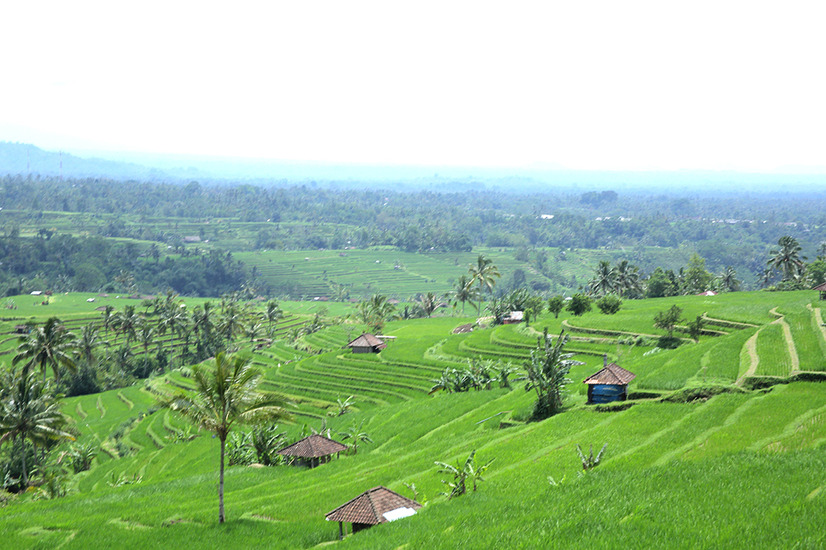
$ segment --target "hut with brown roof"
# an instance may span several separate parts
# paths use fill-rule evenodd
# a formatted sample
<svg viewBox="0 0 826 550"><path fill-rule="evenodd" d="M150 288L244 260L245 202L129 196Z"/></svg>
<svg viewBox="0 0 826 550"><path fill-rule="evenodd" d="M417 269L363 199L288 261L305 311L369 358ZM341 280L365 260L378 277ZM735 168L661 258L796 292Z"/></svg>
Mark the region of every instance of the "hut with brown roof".
<svg viewBox="0 0 826 550"><path fill-rule="evenodd" d="M386 343L370 333L362 333L359 337L348 343L347 346L351 348L354 353L377 353L386 347Z"/></svg>
<svg viewBox="0 0 826 550"><path fill-rule="evenodd" d="M343 523L348 522L352 524L352 532L354 533L378 524L392 521L413 515L422 507L418 502L400 495L382 486L378 486L363 493L326 514L326 521L339 521L339 537L343 539L344 531Z"/></svg>
<svg viewBox="0 0 826 550"><path fill-rule="evenodd" d="M813 290L819 291L820 295L820 300L826 300L826 283L824 283L814 288Z"/></svg>
<svg viewBox="0 0 826 550"><path fill-rule="evenodd" d="M637 375L613 363L607 364L607 356L604 356L604 366L601 370L585 379L583 382L588 385L588 404L601 403L606 403L616 401L625 401L627 398L627 386Z"/></svg>
<svg viewBox="0 0 826 550"><path fill-rule="evenodd" d="M341 452L346 450L347 446L339 442L322 436L318 434L313 434L301 440L278 451L278 454L296 459L296 463L300 465L306 465L312 468L329 461L332 455L337 455Z"/></svg>

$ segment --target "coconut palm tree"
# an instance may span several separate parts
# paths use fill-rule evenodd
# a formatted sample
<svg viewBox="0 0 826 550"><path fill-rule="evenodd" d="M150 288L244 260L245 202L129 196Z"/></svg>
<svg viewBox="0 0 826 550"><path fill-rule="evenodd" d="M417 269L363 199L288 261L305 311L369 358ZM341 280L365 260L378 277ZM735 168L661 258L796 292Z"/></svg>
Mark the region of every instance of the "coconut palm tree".
<svg viewBox="0 0 826 550"><path fill-rule="evenodd" d="M138 327L140 323L140 316L135 311L135 307L132 305L126 305L124 309L116 314L113 323L117 331L124 335L128 345L136 337Z"/></svg>
<svg viewBox="0 0 826 550"><path fill-rule="evenodd" d="M719 285L722 290L732 292L739 290L741 282L736 277L736 271L731 266L727 266L718 278Z"/></svg>
<svg viewBox="0 0 826 550"><path fill-rule="evenodd" d="M495 285L496 281L501 275L497 267L493 264L491 259L485 257L481 253L477 258L477 265L470 265L469 269L470 281L471 285L478 283L479 287L479 305L476 310L481 311L481 307L482 295L486 289L489 293Z"/></svg>
<svg viewBox="0 0 826 550"><path fill-rule="evenodd" d="M283 313L279 306L278 301L272 300L267 303L265 317L268 322L268 334L271 339L273 336L276 324L281 317L283 317Z"/></svg>
<svg viewBox="0 0 826 550"><path fill-rule="evenodd" d="M619 296L622 297L627 294L633 295L641 291L641 285L638 267L630 264L627 260L622 260L611 270L613 277L614 289Z"/></svg>
<svg viewBox="0 0 826 550"><path fill-rule="evenodd" d="M611 268L610 263L606 260L604 260L599 262L594 278L589 282L589 290L591 295L602 296L607 295L613 291L616 285L615 272Z"/></svg>
<svg viewBox="0 0 826 550"><path fill-rule="evenodd" d="M436 295L432 292L428 292L424 294L419 294L417 299L419 307L420 307L427 317L430 317L435 310L437 306L437 299Z"/></svg>
<svg viewBox="0 0 826 550"><path fill-rule="evenodd" d="M3 378L4 398L0 404L0 444L7 440L18 438L23 448L21 455L23 483L27 488L29 481L25 445L27 439L34 445L44 445L48 440L67 439L74 439L71 435L63 430L67 420L60 411L58 400L50 391L50 385L44 381L40 381L26 368L20 372L7 372Z"/></svg>
<svg viewBox="0 0 826 550"><path fill-rule="evenodd" d="M772 257L768 260L767 265L773 269L783 272L783 281L789 281L798 279L803 274L805 257L801 257L800 253L802 249L797 240L790 236L783 236L778 240L779 249L771 252Z"/></svg>
<svg viewBox="0 0 826 550"><path fill-rule="evenodd" d="M108 333L109 330L114 320L114 307L110 305L106 305L104 310L102 313L103 320L102 325L105 332Z"/></svg>
<svg viewBox="0 0 826 550"><path fill-rule="evenodd" d="M271 394L258 393L257 388L261 375L259 371L252 366L251 360L247 357L219 352L210 366L200 365L193 367L193 379L195 383L195 391L191 394L180 394L169 402L170 407L193 421L200 427L213 432L220 441L220 458L218 491L219 501L219 523L225 522L224 499L224 475L226 440L235 423L256 423L260 421L286 417L283 400Z"/></svg>
<svg viewBox="0 0 826 550"><path fill-rule="evenodd" d="M78 341L78 351L85 361L87 365L91 365L94 361L94 354L99 342L99 329L97 325L93 323L89 323L83 327L80 338Z"/></svg>
<svg viewBox="0 0 826 550"><path fill-rule="evenodd" d="M473 306L473 300L477 298L478 290L474 288L472 279L469 279L467 275L461 275L458 279L455 287L448 295L454 307L455 308L458 303L462 303L462 313L464 316L465 308L465 303L470 302Z"/></svg>
<svg viewBox="0 0 826 550"><path fill-rule="evenodd" d="M46 378L46 371L50 366L53 371L56 383L60 381L60 367L62 366L74 371L76 367L73 356L77 348L76 339L73 333L69 332L57 317L51 317L43 325L32 330L27 336L23 338L17 349L17 353L12 362L13 366L24 361L24 370L28 371L31 366L39 366L42 371L44 383Z"/></svg>

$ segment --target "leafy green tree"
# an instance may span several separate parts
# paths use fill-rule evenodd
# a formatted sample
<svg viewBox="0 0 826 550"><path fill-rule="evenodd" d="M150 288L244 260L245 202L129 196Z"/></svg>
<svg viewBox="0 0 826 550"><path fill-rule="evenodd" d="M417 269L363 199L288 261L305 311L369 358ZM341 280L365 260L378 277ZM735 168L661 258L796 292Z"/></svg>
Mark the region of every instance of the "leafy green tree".
<svg viewBox="0 0 826 550"><path fill-rule="evenodd" d="M667 332L669 338L673 338L673 332L682 315L682 309L674 304L671 308L665 311L658 312L655 316L654 321L654 326Z"/></svg>
<svg viewBox="0 0 826 550"><path fill-rule="evenodd" d="M566 310L570 312L575 316L580 316L587 312L591 311L591 300L587 295L580 293L576 293L567 303Z"/></svg>
<svg viewBox="0 0 826 550"><path fill-rule="evenodd" d="M533 420L541 420L549 417L561 411L565 394L565 386L571 382L568 375L572 366L584 364L572 359L574 353L564 353L564 347L568 340L568 335L562 331L554 344L546 329L538 340L537 348L531 351L531 359L525 363L527 382L525 386L526 391L535 390L537 398L534 407Z"/></svg>
<svg viewBox="0 0 826 550"><path fill-rule="evenodd" d="M768 260L767 265L773 270L782 272L783 281L797 281L803 274L805 265L803 261L807 258L800 255L802 248L796 239L790 236L783 236L778 241L779 249L771 251L772 257Z"/></svg>
<svg viewBox="0 0 826 550"><path fill-rule="evenodd" d="M555 318L558 318L559 314L563 309L565 305L564 298L559 295L553 297L548 300L548 311L554 314Z"/></svg>
<svg viewBox="0 0 826 550"><path fill-rule="evenodd" d="M689 321L686 326L687 326L688 332L691 338L698 342L706 323L702 316L697 316L694 321Z"/></svg>
<svg viewBox="0 0 826 550"><path fill-rule="evenodd" d="M250 358L238 355L229 355L224 352L216 354L211 366L199 365L192 368L195 391L191 394L179 394L168 404L171 408L193 421L200 427L214 433L220 441L220 458L218 491L219 501L219 523L225 522L224 499L224 472L226 443L227 437L236 423L252 423L286 417L283 400L272 395L259 393L257 387L261 377L260 372L253 367Z"/></svg>
<svg viewBox="0 0 826 550"><path fill-rule="evenodd" d="M683 281L685 294L697 294L708 290L713 278L712 274L707 271L705 265L705 260L696 253L691 256L684 274Z"/></svg>
<svg viewBox="0 0 826 550"><path fill-rule="evenodd" d="M604 314L610 315L618 312L622 305L622 299L616 295L608 294L596 301L596 304L599 310Z"/></svg>
<svg viewBox="0 0 826 550"><path fill-rule="evenodd" d="M646 289L645 296L649 298L664 297L677 295L679 291L679 286L675 274L670 270L667 272L658 266L646 282Z"/></svg>
<svg viewBox="0 0 826 550"><path fill-rule="evenodd" d="M51 391L49 382L37 380L33 373L26 369L17 372L7 372L2 379L4 397L0 403L0 444L7 440L18 439L22 447L21 459L23 486L28 487L29 479L25 445L27 439L33 446L44 445L49 441L64 439L74 439L72 435L65 431L66 419L60 411L59 400Z"/></svg>
<svg viewBox="0 0 826 550"><path fill-rule="evenodd" d="M496 279L502 276L490 258L486 258L483 254L478 255L476 265L469 266L470 284L478 284L479 288L479 292L478 296L479 302L478 311L481 311L481 302L484 291L491 292L496 283Z"/></svg>
<svg viewBox="0 0 826 550"><path fill-rule="evenodd" d="M826 282L826 258L822 257L811 263L806 267L806 273L809 280L809 284L812 286L818 286Z"/></svg>
<svg viewBox="0 0 826 550"><path fill-rule="evenodd" d="M65 367L72 371L76 370L74 354L77 350L77 343L74 334L68 331L58 317L50 317L42 326L36 327L23 339L17 348L17 353L12 361L13 366L23 362L25 371L34 366L41 369L45 381L47 369L51 368L54 374L56 384L60 383L60 367Z"/></svg>

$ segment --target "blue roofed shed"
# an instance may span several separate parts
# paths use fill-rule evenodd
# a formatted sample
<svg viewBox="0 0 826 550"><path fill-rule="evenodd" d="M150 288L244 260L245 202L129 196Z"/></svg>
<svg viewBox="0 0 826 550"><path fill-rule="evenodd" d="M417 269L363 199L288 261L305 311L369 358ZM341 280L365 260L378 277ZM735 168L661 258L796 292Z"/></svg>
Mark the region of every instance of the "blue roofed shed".
<svg viewBox="0 0 826 550"><path fill-rule="evenodd" d="M637 375L613 363L607 364L607 356L604 361L605 366L601 370L585 379L583 382L588 385L588 404L606 403L616 401L623 401L627 399L627 386Z"/></svg>

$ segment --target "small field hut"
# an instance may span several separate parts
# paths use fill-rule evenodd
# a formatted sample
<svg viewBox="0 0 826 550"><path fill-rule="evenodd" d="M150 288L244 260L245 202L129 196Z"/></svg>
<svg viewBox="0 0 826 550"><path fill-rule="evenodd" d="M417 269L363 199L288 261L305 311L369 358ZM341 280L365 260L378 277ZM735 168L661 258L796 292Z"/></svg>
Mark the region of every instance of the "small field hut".
<svg viewBox="0 0 826 550"><path fill-rule="evenodd" d="M313 434L301 440L278 451L280 455L294 458L298 464L306 465L312 468L329 461L331 457L347 449L346 445L317 434Z"/></svg>
<svg viewBox="0 0 826 550"><path fill-rule="evenodd" d="M627 398L627 386L636 376L636 375L614 363L607 364L607 356L604 356L604 366L601 370L585 379L583 382L588 385L588 404L605 403L616 401L625 401Z"/></svg>
<svg viewBox="0 0 826 550"><path fill-rule="evenodd" d="M824 283L814 288L813 290L819 291L820 295L819 299L822 300L826 300L826 283Z"/></svg>
<svg viewBox="0 0 826 550"><path fill-rule="evenodd" d="M524 311L512 311L502 318L502 324L516 324L520 323L524 321Z"/></svg>
<svg viewBox="0 0 826 550"><path fill-rule="evenodd" d="M352 524L352 532L354 533L378 524L392 521L414 515L421 506L418 502L400 495L382 486L378 486L363 493L326 514L326 521L339 521L339 539L343 538L344 532L343 522L348 522Z"/></svg>
<svg viewBox="0 0 826 550"><path fill-rule="evenodd" d="M348 343L347 346L351 348L354 353L377 353L386 347L386 343L381 340L372 334L368 333L362 333L359 337Z"/></svg>

